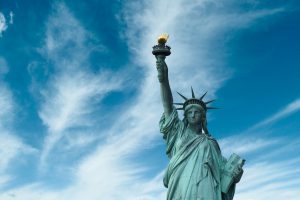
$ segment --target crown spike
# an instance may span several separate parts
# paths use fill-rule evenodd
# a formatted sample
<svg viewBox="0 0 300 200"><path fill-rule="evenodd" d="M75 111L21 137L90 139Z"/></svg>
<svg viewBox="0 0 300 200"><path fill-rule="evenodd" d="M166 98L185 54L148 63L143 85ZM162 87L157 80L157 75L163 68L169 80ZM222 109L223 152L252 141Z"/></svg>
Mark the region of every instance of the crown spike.
<svg viewBox="0 0 300 200"><path fill-rule="evenodd" d="M187 98L178 92L177 92L184 100L188 100L188 98Z"/></svg>
<svg viewBox="0 0 300 200"><path fill-rule="evenodd" d="M184 103L172 103L175 105L184 105Z"/></svg>
<svg viewBox="0 0 300 200"><path fill-rule="evenodd" d="M203 103L208 104L212 102L216 100L214 99L206 102Z"/></svg>
<svg viewBox="0 0 300 200"><path fill-rule="evenodd" d="M195 98L195 96L192 86L191 87L192 98Z"/></svg>
<svg viewBox="0 0 300 200"><path fill-rule="evenodd" d="M206 107L206 109L218 109L220 108L214 107Z"/></svg>
<svg viewBox="0 0 300 200"><path fill-rule="evenodd" d="M207 94L207 90L200 98L201 102L202 100L205 96Z"/></svg>

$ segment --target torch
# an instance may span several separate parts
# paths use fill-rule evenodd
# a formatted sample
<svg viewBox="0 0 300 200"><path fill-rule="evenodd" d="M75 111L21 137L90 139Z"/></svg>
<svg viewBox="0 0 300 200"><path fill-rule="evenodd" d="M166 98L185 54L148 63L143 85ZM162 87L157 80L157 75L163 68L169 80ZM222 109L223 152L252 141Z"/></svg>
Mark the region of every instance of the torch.
<svg viewBox="0 0 300 200"><path fill-rule="evenodd" d="M169 56L171 54L170 47L166 45L166 43L169 37L169 35L165 33L165 34L160 35L158 38L158 44L154 46L153 45L153 49L152 54L156 56L157 61L165 61L166 56Z"/></svg>

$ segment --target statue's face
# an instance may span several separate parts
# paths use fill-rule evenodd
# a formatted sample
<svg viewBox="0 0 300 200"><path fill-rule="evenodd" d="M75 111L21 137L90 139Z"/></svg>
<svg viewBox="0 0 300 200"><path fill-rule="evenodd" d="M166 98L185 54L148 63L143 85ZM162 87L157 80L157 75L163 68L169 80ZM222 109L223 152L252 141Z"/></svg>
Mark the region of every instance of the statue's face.
<svg viewBox="0 0 300 200"><path fill-rule="evenodd" d="M186 117L188 121L189 124L194 125L200 124L202 119L202 114L201 109L197 106L191 106L186 112Z"/></svg>

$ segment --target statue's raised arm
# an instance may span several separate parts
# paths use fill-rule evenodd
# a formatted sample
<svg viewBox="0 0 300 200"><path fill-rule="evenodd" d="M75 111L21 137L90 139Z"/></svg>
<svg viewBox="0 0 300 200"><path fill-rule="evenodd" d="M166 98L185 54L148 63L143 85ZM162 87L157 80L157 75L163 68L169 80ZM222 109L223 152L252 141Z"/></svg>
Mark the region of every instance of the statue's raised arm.
<svg viewBox="0 0 300 200"><path fill-rule="evenodd" d="M158 45L155 45L152 52L155 56L157 60L156 65L158 73L158 79L160 83L160 87L161 97L163 105L165 115L168 116L172 113L172 109L173 99L169 83L168 74L168 69L167 65L165 62L166 55L167 56L171 54L170 49L170 47L166 45L165 44L168 38L168 34L162 34L158 39Z"/></svg>

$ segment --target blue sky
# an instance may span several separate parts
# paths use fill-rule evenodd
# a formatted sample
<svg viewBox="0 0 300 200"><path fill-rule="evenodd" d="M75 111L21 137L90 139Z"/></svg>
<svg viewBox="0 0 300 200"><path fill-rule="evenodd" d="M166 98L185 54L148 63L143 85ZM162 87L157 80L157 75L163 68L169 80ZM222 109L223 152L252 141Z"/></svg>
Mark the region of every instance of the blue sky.
<svg viewBox="0 0 300 200"><path fill-rule="evenodd" d="M144 1L75 1L1 0L0 5L0 195L1 200L29 200L105 199L146 200L165 199L166 190L162 183L162 176L168 162L163 141L158 128L158 122L163 110L160 100L159 85L156 75L155 60L151 51L158 35L167 31L170 36L168 43L172 48L172 54L167 59L171 86L175 101L181 102L175 91L190 95L190 85L198 97L208 90L207 99L216 98L214 105L221 108L208 113L208 126L211 134L219 141L223 154L228 157L233 151L247 159L244 175L237 187L236 199L246 200L281 199L299 199L300 177L300 136L300 88L299 83L300 67L300 4L296 1L261 1L251 0L241 1L231 0L227 1L183 0L166 1L162 0Z"/></svg>

